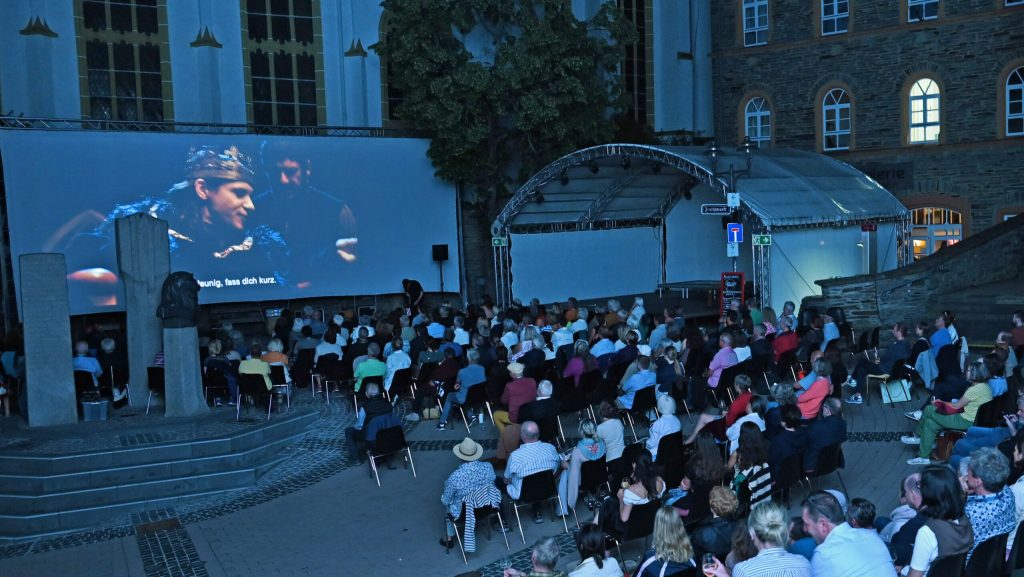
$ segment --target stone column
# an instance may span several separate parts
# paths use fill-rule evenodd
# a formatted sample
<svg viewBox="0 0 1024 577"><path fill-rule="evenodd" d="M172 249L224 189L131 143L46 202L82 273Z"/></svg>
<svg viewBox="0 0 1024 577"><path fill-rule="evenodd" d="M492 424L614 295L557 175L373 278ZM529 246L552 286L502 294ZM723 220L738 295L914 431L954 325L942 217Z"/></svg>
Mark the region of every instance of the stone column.
<svg viewBox="0 0 1024 577"><path fill-rule="evenodd" d="M130 379L129 388L133 406L145 406L148 395L148 383L147 368L162 347L162 321L153 314L159 305L162 283L170 272L168 230L167 222L142 213L138 213L115 220L115 227L119 274L123 282L127 323L127 347Z"/></svg>
<svg viewBox="0 0 1024 577"><path fill-rule="evenodd" d="M171 417L196 416L206 414L210 411L203 396L197 329L193 327L163 328L163 347L165 359L165 416Z"/></svg>
<svg viewBox="0 0 1024 577"><path fill-rule="evenodd" d="M65 257L61 254L27 254L20 257L20 285L26 366L28 421L31 427L47 426L76 423L78 419L71 355L72 347L70 329Z"/></svg>

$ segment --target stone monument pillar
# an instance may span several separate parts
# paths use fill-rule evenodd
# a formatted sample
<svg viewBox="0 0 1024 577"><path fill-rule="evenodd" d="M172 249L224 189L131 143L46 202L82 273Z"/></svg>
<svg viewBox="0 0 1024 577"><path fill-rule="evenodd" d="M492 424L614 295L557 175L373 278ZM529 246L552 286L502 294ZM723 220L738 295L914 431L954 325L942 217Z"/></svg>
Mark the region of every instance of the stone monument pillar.
<svg viewBox="0 0 1024 577"><path fill-rule="evenodd" d="M147 368L163 346L161 328L161 320L153 315L160 302L161 285L170 271L168 228L167 222L142 213L116 219L115 226L119 274L124 284L125 307L127 319L127 344L130 380L129 388L133 406L145 406L148 395L148 381Z"/></svg>
<svg viewBox="0 0 1024 577"><path fill-rule="evenodd" d="M65 257L61 254L25 254L20 257L20 283L26 369L28 412L28 422L31 427L47 426L76 423L78 419L71 355L72 347L70 329Z"/></svg>
<svg viewBox="0 0 1024 577"><path fill-rule="evenodd" d="M166 390L165 395L165 417L195 416L205 414L210 411L203 396L196 319L198 311L198 292L200 288L191 273L177 271L168 276L162 286L159 306L156 310L156 316L163 319L163 342Z"/></svg>

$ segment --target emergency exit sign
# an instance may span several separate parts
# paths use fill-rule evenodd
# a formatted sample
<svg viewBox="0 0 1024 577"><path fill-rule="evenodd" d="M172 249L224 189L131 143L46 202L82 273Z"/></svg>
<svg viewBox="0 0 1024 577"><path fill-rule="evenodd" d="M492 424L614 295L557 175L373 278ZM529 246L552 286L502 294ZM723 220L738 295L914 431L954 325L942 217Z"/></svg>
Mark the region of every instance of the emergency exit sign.
<svg viewBox="0 0 1024 577"><path fill-rule="evenodd" d="M752 237L752 244L755 246L768 246L772 244L771 235L767 234L753 234Z"/></svg>

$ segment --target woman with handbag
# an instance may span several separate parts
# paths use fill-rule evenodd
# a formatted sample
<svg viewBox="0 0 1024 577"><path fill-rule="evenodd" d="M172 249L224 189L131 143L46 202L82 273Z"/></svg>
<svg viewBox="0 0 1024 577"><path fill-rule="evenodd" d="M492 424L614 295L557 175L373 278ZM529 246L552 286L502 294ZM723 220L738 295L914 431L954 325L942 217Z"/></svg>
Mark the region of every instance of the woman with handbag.
<svg viewBox="0 0 1024 577"><path fill-rule="evenodd" d="M910 445L919 445L918 456L907 461L911 465L927 465L932 463L930 458L938 433L942 430L952 430L965 431L973 425L979 408L984 404L992 400L992 392L988 382L991 375L983 360L978 359L968 368L968 377L972 383L956 402L947 402L938 399L924 409L918 425L917 434L900 437L902 443Z"/></svg>

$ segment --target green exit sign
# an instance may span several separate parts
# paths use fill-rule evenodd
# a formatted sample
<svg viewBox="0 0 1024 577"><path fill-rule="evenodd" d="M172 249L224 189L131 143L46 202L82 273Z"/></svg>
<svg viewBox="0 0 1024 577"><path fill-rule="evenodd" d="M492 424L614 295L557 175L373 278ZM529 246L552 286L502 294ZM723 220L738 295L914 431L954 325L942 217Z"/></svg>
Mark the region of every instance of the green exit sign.
<svg viewBox="0 0 1024 577"><path fill-rule="evenodd" d="M771 235L767 234L753 234L752 237L752 241L754 246L768 246L772 244Z"/></svg>
<svg viewBox="0 0 1024 577"><path fill-rule="evenodd" d="M492 237L492 247L508 247L508 237Z"/></svg>

